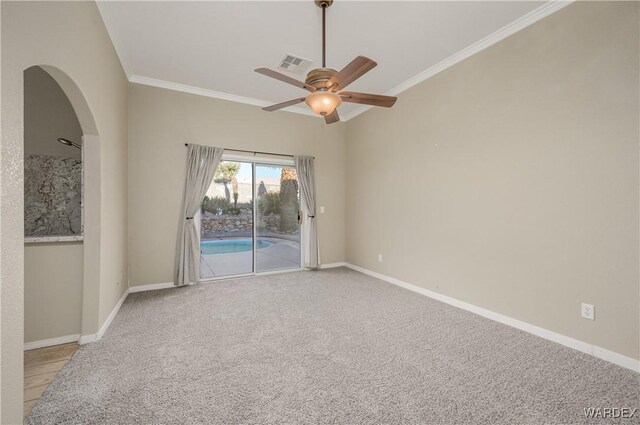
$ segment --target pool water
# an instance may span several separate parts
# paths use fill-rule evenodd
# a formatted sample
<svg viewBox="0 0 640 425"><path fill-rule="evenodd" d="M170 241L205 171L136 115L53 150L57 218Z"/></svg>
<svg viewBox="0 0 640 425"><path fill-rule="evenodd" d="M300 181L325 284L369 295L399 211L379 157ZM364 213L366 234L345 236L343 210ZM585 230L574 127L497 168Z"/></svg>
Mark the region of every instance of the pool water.
<svg viewBox="0 0 640 425"><path fill-rule="evenodd" d="M201 242L201 254L221 254L245 252L250 252L253 248L252 239L231 239L227 240L218 240ZM273 243L262 240L257 240L257 249L267 248L273 245Z"/></svg>

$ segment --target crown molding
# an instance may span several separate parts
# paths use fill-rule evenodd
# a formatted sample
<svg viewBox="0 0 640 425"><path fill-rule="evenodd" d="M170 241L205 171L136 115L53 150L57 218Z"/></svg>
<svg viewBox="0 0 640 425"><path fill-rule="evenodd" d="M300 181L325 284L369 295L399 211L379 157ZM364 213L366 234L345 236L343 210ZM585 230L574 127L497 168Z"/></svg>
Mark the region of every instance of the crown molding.
<svg viewBox="0 0 640 425"><path fill-rule="evenodd" d="M102 18L104 25L111 40L127 79L131 79L133 73L131 70L122 39L117 31L117 27L114 23L108 9L105 5L106 1L96 1L97 8Z"/></svg>
<svg viewBox="0 0 640 425"><path fill-rule="evenodd" d="M554 13L570 4L576 0L551 0L489 35L456 53L391 89L384 94L391 96L395 96L447 69L465 59L491 46L517 32ZM269 106L272 102L187 85L136 75L130 70L123 45L107 9L104 5L104 1L97 1L96 3L115 48L124 70L130 82L219 99L262 107ZM373 106L360 106L356 109L341 116L341 121L345 122L369 110ZM291 107L282 111L317 117L312 111L303 108Z"/></svg>
<svg viewBox="0 0 640 425"><path fill-rule="evenodd" d="M178 83L146 77L136 75L132 75L129 79L129 82L139 84L161 88L188 93L213 98L240 103L261 107L265 107L274 103L272 102L226 93ZM317 117L311 110L299 108L290 107L281 110L282 111Z"/></svg>
<svg viewBox="0 0 640 425"><path fill-rule="evenodd" d="M573 2L575 0L551 0L546 3L482 39L454 54L397 86L390 90L385 94L389 96L395 96L447 69L467 58L491 46L517 32L558 11ZM355 110L341 118L343 121L347 121L369 110L373 106L365 106Z"/></svg>

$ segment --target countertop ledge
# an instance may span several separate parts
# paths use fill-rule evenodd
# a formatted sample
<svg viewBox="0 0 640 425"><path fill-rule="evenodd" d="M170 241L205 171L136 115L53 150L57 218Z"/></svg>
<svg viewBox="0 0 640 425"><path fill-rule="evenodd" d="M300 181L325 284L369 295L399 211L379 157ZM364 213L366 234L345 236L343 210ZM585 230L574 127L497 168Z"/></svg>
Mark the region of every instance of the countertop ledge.
<svg viewBox="0 0 640 425"><path fill-rule="evenodd" d="M83 235L76 235L74 236L47 236L27 237L23 238L25 243L47 243L68 242L79 242L83 241Z"/></svg>

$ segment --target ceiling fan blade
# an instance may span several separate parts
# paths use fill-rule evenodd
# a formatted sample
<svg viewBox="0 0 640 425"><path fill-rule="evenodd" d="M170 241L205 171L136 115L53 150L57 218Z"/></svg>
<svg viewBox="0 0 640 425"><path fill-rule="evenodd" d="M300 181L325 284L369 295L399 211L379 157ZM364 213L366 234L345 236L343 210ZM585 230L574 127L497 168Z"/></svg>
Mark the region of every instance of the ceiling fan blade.
<svg viewBox="0 0 640 425"><path fill-rule="evenodd" d="M288 76L275 71L268 68L259 68L254 70L256 72L269 77L274 78L281 81L295 86L301 88L305 89L311 92L315 92L316 88L307 84L304 82L295 79Z"/></svg>
<svg viewBox="0 0 640 425"><path fill-rule="evenodd" d="M348 85L375 67L377 63L369 58L362 56L358 56L330 79L326 84L327 88L333 91L343 90Z"/></svg>
<svg viewBox="0 0 640 425"><path fill-rule="evenodd" d="M325 119L326 124L330 124L341 121L340 120L340 119L337 108L332 112L333 113L327 115L324 117Z"/></svg>
<svg viewBox="0 0 640 425"><path fill-rule="evenodd" d="M375 106L386 107L390 107L394 105L397 99L396 97L372 94L353 92L340 92L339 94L343 101L345 102L363 104Z"/></svg>
<svg viewBox="0 0 640 425"><path fill-rule="evenodd" d="M305 101L306 98L296 98L298 99L294 99L276 104L272 105L262 108L264 110L269 112L274 111L294 105Z"/></svg>

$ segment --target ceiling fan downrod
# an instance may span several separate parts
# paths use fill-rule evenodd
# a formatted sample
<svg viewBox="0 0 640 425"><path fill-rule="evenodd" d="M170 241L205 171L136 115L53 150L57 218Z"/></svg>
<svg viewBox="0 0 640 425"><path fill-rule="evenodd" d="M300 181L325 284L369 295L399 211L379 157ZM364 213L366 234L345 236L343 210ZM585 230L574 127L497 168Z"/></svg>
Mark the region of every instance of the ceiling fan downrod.
<svg viewBox="0 0 640 425"><path fill-rule="evenodd" d="M326 9L331 6L334 0L314 0L315 4L322 9L322 68L326 68Z"/></svg>

